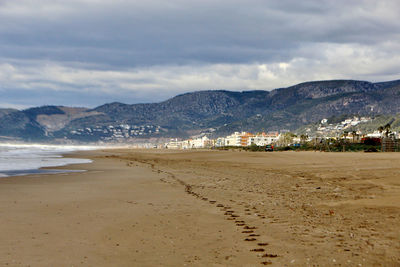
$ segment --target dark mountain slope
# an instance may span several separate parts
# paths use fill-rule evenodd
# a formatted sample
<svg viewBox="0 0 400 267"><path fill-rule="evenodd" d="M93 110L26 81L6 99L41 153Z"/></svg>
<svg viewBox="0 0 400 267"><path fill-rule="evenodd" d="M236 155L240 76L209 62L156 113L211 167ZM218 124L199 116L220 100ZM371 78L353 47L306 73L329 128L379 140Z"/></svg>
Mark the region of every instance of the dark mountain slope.
<svg viewBox="0 0 400 267"><path fill-rule="evenodd" d="M46 135L44 130L42 126L36 121L32 118L21 111L12 111L14 112L9 112L0 117L0 136L5 136L25 139L26 140L41 140L46 139Z"/></svg>
<svg viewBox="0 0 400 267"><path fill-rule="evenodd" d="M65 112L58 107L56 106L41 106L43 107L38 107L27 109L23 111L28 117L35 119L39 115L50 115L61 114L65 114Z"/></svg>
<svg viewBox="0 0 400 267"><path fill-rule="evenodd" d="M77 137L73 132L80 131L79 136L81 140L99 141L100 135L96 135L90 130L85 131L84 129L97 127L97 132L107 132L110 126L122 128L117 136L126 135L121 125L128 125L132 127L149 129L144 131L142 137L160 136L179 137L184 137L214 128L213 133L217 135L227 134L233 131L242 130L256 131L265 130L295 129L304 124L312 123L321 119L346 114L374 115L379 114L395 114L400 113L400 80L377 83L349 80L334 80L332 81L319 81L302 83L291 87L278 89L271 91L256 91L234 92L221 90L215 91L201 91L179 95L163 102L146 104L137 104L109 103L90 110L50 106L29 109L24 111L6 110L0 110L0 134L18 137L40 136L49 131L57 137L62 138L67 137L73 139ZM160 131L156 131L152 127L156 127ZM8 125L15 121L14 125Z"/></svg>
<svg viewBox="0 0 400 267"><path fill-rule="evenodd" d="M258 111L264 110L265 102L269 92L265 91L236 92L222 91L202 91L192 93L182 94L163 102L154 104L142 104L128 105L120 103L105 104L93 110L103 113L103 118L105 122L114 121L121 123L135 124L148 123L172 127L192 128L193 124L208 125L215 125L220 123L222 117L224 121L229 121L231 117L236 116L239 118L244 118ZM92 118L87 118L87 124L83 119L79 122L89 126Z"/></svg>

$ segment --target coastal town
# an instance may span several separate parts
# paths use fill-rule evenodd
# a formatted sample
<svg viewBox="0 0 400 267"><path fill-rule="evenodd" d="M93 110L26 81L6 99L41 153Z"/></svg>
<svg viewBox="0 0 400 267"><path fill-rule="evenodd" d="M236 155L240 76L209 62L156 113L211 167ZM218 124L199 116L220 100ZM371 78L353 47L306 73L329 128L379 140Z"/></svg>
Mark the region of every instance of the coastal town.
<svg viewBox="0 0 400 267"><path fill-rule="evenodd" d="M162 130L161 126L147 124L141 125L137 125L121 124L119 125L114 125L100 126L81 128L74 130L69 131L68 134L69 137L88 137L86 138L94 137L98 137L102 141L116 141L123 140L131 138L139 137L143 137L154 134L158 134Z"/></svg>
<svg viewBox="0 0 400 267"><path fill-rule="evenodd" d="M158 125L145 124L141 125L133 125L127 124L96 126L92 127L80 128L68 132L68 138L74 139L79 138L82 140L96 138L101 143L127 143L136 146L149 148L154 147L172 149L192 149L211 148L234 147L248 147L252 146L265 147L266 145L283 146L299 146L306 143L314 142L319 142L344 140L350 143L360 143L366 139L380 139L384 137L390 137L395 140L400 139L400 134L388 125L384 128L373 127L373 118L369 117L353 116L334 121L325 118L317 123L292 131L286 129L282 129L275 131L262 131L253 133L248 131L237 131L225 136L217 136L215 128L205 129L200 133L187 139L176 137L163 137L168 133L168 129Z"/></svg>
<svg viewBox="0 0 400 267"><path fill-rule="evenodd" d="M220 147L241 147L274 145L281 146L299 146L307 142L317 141L320 142L327 140L344 140L350 143L358 143L366 139L379 139L385 137L389 137L389 129L378 129L368 132L364 132L360 130L355 130L356 126L361 124L370 122L372 118L366 117L351 117L337 123L328 123L328 119L322 119L316 129L306 128L304 134L293 133L287 130L268 132L259 132L254 134L246 131L240 132L235 132L230 135L224 137L210 138L206 135L197 136L190 139L182 140L175 138L164 144L164 147L170 149L192 149ZM390 137L393 139L400 139L400 133L394 131L390 131Z"/></svg>

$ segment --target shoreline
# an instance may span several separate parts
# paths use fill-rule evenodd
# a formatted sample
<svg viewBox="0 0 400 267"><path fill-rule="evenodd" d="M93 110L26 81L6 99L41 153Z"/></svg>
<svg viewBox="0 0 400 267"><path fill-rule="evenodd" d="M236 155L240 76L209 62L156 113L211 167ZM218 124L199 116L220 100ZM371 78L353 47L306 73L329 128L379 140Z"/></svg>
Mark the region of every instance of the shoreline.
<svg viewBox="0 0 400 267"><path fill-rule="evenodd" d="M42 174L56 174L62 172L56 168L58 167L86 163L91 163L91 160L79 157L70 156L72 153L86 150L89 151L87 147L77 147L73 151L71 147L63 146L45 145L41 148L40 145L3 145L4 149L0 152L0 178ZM66 171L76 172L76 170L64 170Z"/></svg>
<svg viewBox="0 0 400 267"><path fill-rule="evenodd" d="M187 196L180 185L172 185L159 179L168 179L168 175L156 172L143 163L131 163L113 156L117 151L79 151L73 156L93 158L94 163L58 167L72 169L86 168L88 172L8 177L0 180L0 209L5 216L0 216L0 233L2 237L2 245L0 251L0 265L59 266L83 265L92 266L150 266L161 265L165 266L202 265L223 264L237 259L248 264L255 263L255 259L248 259L248 248L243 248L242 244L235 245L235 238L239 234L234 227L220 218L214 207Z"/></svg>
<svg viewBox="0 0 400 267"><path fill-rule="evenodd" d="M396 178L400 170L398 153L323 153L303 152L261 153L221 151L183 151L126 149L73 152L67 156L93 159L92 163L63 166L56 169L86 169L86 172L0 178L0 233L4 239L0 252L0 264L42 266L66 265L111 266L181 266L185 265L204 266L258 266L264 264L303 266L335 264L348 265L395 265L400 262L399 232L400 218L400 185Z"/></svg>

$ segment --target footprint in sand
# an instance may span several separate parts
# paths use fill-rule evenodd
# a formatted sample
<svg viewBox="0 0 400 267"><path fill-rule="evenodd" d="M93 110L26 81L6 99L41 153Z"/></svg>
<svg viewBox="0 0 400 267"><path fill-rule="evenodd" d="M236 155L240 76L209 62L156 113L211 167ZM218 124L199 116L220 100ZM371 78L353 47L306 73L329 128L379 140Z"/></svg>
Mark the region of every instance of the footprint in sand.
<svg viewBox="0 0 400 267"><path fill-rule="evenodd" d="M256 252L263 252L266 250L262 248L254 248L256 249L252 249L249 251Z"/></svg>
<svg viewBox="0 0 400 267"><path fill-rule="evenodd" d="M267 246L269 244L267 243L259 243L256 245L261 246Z"/></svg>
<svg viewBox="0 0 400 267"><path fill-rule="evenodd" d="M253 233L255 231L249 230L245 230L247 231L242 231L242 233Z"/></svg>
<svg viewBox="0 0 400 267"><path fill-rule="evenodd" d="M254 238L248 238L244 239L244 241L255 241L258 239Z"/></svg>
<svg viewBox="0 0 400 267"><path fill-rule="evenodd" d="M261 262L261 264L266 265L270 265L273 263L270 261L263 261L265 262Z"/></svg>
<svg viewBox="0 0 400 267"><path fill-rule="evenodd" d="M262 257L266 257L273 258L277 257L279 255L273 254L267 254L269 253L262 255Z"/></svg>

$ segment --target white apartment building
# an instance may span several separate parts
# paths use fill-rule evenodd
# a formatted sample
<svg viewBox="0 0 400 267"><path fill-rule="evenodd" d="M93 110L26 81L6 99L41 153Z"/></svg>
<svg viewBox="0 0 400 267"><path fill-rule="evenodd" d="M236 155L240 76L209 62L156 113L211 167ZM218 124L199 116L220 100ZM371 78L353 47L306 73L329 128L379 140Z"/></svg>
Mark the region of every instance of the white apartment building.
<svg viewBox="0 0 400 267"><path fill-rule="evenodd" d="M190 148L204 148L209 146L210 141L208 137L207 136L203 136L203 137L195 139L190 141Z"/></svg>
<svg viewBox="0 0 400 267"><path fill-rule="evenodd" d="M241 134L238 132L236 132L231 135L226 137L225 140L225 146L241 146Z"/></svg>
<svg viewBox="0 0 400 267"><path fill-rule="evenodd" d="M382 133L378 131L374 131L373 133L369 133L368 132L367 137L376 138L380 138L382 137Z"/></svg>
<svg viewBox="0 0 400 267"><path fill-rule="evenodd" d="M218 147L224 147L226 145L225 141L225 137L218 137L215 143L215 146Z"/></svg>
<svg viewBox="0 0 400 267"><path fill-rule="evenodd" d="M255 135L257 136L249 137L248 139L248 143L247 145L249 146L253 144L257 145L258 146L263 146L271 144L275 142L279 139L279 135L276 131L276 133L262 133Z"/></svg>
<svg viewBox="0 0 400 267"><path fill-rule="evenodd" d="M193 141L189 139L189 140L180 141L180 148L183 149L190 149L191 147L191 141Z"/></svg>
<svg viewBox="0 0 400 267"><path fill-rule="evenodd" d="M165 144L165 148L170 149L180 149L182 148L181 143L181 141L179 141L176 139L171 139L170 142L169 142Z"/></svg>

